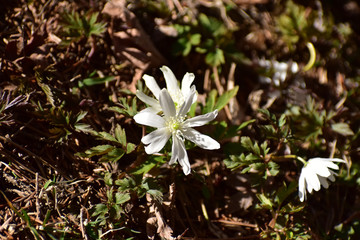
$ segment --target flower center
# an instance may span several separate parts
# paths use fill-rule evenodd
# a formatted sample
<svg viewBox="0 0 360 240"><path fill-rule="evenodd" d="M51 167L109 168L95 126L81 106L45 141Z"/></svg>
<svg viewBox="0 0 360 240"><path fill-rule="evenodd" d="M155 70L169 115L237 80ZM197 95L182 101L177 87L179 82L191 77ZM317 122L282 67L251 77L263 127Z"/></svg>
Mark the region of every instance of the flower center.
<svg viewBox="0 0 360 240"><path fill-rule="evenodd" d="M167 129L172 133L176 133L181 127L182 122L183 120L181 118L171 117L167 120L166 125Z"/></svg>

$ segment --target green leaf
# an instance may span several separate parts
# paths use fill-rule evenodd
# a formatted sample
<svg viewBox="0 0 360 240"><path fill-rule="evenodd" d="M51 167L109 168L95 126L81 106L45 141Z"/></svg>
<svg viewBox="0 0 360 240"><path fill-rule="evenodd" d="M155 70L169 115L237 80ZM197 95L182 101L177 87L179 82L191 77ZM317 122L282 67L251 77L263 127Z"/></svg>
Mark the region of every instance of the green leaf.
<svg viewBox="0 0 360 240"><path fill-rule="evenodd" d="M161 191L159 190L153 189L151 189L146 192L149 194L155 199L160 202L162 202L163 198L163 195Z"/></svg>
<svg viewBox="0 0 360 240"><path fill-rule="evenodd" d="M99 132L98 135L104 140L106 140L112 142L118 143L118 140L110 134L106 132Z"/></svg>
<svg viewBox="0 0 360 240"><path fill-rule="evenodd" d="M217 92L214 88L208 95L208 96L205 106L203 110L203 114L205 114L213 111L215 107L215 103L217 95Z"/></svg>
<svg viewBox="0 0 360 240"><path fill-rule="evenodd" d="M183 46L184 47L182 53L183 56L187 56L190 52L192 48L192 46L190 42L189 43L188 39L183 39L185 42Z"/></svg>
<svg viewBox="0 0 360 240"><path fill-rule="evenodd" d="M104 181L106 185L110 186L114 185L113 184L112 174L110 172L106 172L104 177Z"/></svg>
<svg viewBox="0 0 360 240"><path fill-rule="evenodd" d="M261 156L261 154L259 146L257 142L255 142L252 149L254 153L258 156Z"/></svg>
<svg viewBox="0 0 360 240"><path fill-rule="evenodd" d="M80 111L76 117L76 122L77 122L83 119L87 114L87 112L85 111Z"/></svg>
<svg viewBox="0 0 360 240"><path fill-rule="evenodd" d="M212 28L210 20L205 14L201 13L200 13L198 18L199 20L201 25L206 28L209 32L212 31Z"/></svg>
<svg viewBox="0 0 360 240"><path fill-rule="evenodd" d="M190 39L190 43L193 45L198 45L200 43L201 39L201 35L199 34L195 34L191 35Z"/></svg>
<svg viewBox="0 0 360 240"><path fill-rule="evenodd" d="M269 119L271 119L271 115L268 109L265 109L259 108L257 111L264 115Z"/></svg>
<svg viewBox="0 0 360 240"><path fill-rule="evenodd" d="M35 72L36 79L38 84L41 88L45 94L49 103L53 106L55 106L54 103L53 93L52 92L50 88L47 84L43 83L43 78L39 72Z"/></svg>
<svg viewBox="0 0 360 240"><path fill-rule="evenodd" d="M41 87L45 94L49 103L53 106L55 106L54 103L53 95L51 90L49 86L43 83L39 83L40 88Z"/></svg>
<svg viewBox="0 0 360 240"><path fill-rule="evenodd" d="M196 109L198 104L197 100L196 102L192 104L190 109L188 113L190 117L194 117L196 113Z"/></svg>
<svg viewBox="0 0 360 240"><path fill-rule="evenodd" d="M250 154L247 154L244 160L248 162L255 162L253 161L259 160L259 156L252 153L248 153Z"/></svg>
<svg viewBox="0 0 360 240"><path fill-rule="evenodd" d="M45 190L50 186L54 185L55 183L53 180L49 179L44 185L43 187Z"/></svg>
<svg viewBox="0 0 360 240"><path fill-rule="evenodd" d="M108 211L108 209L106 205L101 203L102 204L99 204L95 205L95 210L92 215L92 216L105 215Z"/></svg>
<svg viewBox="0 0 360 240"><path fill-rule="evenodd" d="M115 203L118 204L122 204L130 200L131 198L129 193L125 193L117 192L115 195Z"/></svg>
<svg viewBox="0 0 360 240"><path fill-rule="evenodd" d="M125 152L126 151L121 148L115 148L113 149L105 155L100 158L100 161L105 162L115 162L119 160L125 153Z"/></svg>
<svg viewBox="0 0 360 240"><path fill-rule="evenodd" d="M234 170L241 166L241 163L237 161L233 161L232 159L225 159L224 162L225 166L230 169L233 170Z"/></svg>
<svg viewBox="0 0 360 240"><path fill-rule="evenodd" d="M96 85L115 80L115 77L113 76L108 76L106 77L102 77L88 78L84 79L78 83L79 87L82 88L84 86L91 86Z"/></svg>
<svg viewBox="0 0 360 240"><path fill-rule="evenodd" d="M132 143L128 143L126 146L126 154L128 154L132 152L136 149L136 145Z"/></svg>
<svg viewBox="0 0 360 240"><path fill-rule="evenodd" d="M86 133L95 134L95 132L91 127L90 125L81 123L77 123L75 126L76 131L78 131Z"/></svg>
<svg viewBox="0 0 360 240"><path fill-rule="evenodd" d="M102 155L107 153L111 151L114 147L111 145L100 145L93 147L85 151L85 153L87 157L91 157L97 155Z"/></svg>
<svg viewBox="0 0 360 240"><path fill-rule="evenodd" d="M260 145L260 147L261 149L263 153L262 153L264 157L270 150L270 148L268 148L268 145L266 141L264 142Z"/></svg>
<svg viewBox="0 0 360 240"><path fill-rule="evenodd" d="M244 128L256 121L255 119L250 119L252 120L249 120L240 124L240 125L237 129L237 131L239 131Z"/></svg>
<svg viewBox="0 0 360 240"><path fill-rule="evenodd" d="M222 49L216 48L214 52L208 52L210 53L206 54L205 61L208 65L215 67L219 66L220 65L225 63L225 59L224 54Z"/></svg>
<svg viewBox="0 0 360 240"><path fill-rule="evenodd" d="M230 32L228 28L220 21L217 19L213 17L209 17L206 15L202 13L200 13L198 18L199 20L199 22L202 27L207 33L209 35L214 38L219 38L226 35L226 33Z"/></svg>
<svg viewBox="0 0 360 240"><path fill-rule="evenodd" d="M241 145L245 148L250 151L253 149L253 144L250 138L251 137L246 136L242 136L241 139Z"/></svg>
<svg viewBox="0 0 360 240"><path fill-rule="evenodd" d="M108 109L112 111L116 112L120 114L129 115L127 116L133 117L137 112L137 104L136 97L133 97L132 100L131 107L128 102L128 101L129 100L125 97L119 99L119 103L122 107L121 108L117 106L109 107ZM127 93L125 94L129 94L131 93ZM140 80L139 82L141 82Z"/></svg>
<svg viewBox="0 0 360 240"><path fill-rule="evenodd" d="M126 178L122 179L119 179L115 180L115 183L118 187L119 185L119 190L123 191L127 191L133 188L135 188L136 184L135 180L132 178Z"/></svg>
<svg viewBox="0 0 360 240"><path fill-rule="evenodd" d="M113 204L110 209L110 218L113 218L115 220L119 220L121 218L121 214L125 213L124 212L123 208L119 205L115 204Z"/></svg>
<svg viewBox="0 0 360 240"><path fill-rule="evenodd" d="M100 36L106 29L106 23L96 23L97 19L98 13L94 13L89 16L80 16L77 12L73 11L71 14L66 12L62 14L63 22L62 26L63 32L67 38L71 38L70 41L66 41L69 43L72 41L81 39L85 36L88 39L91 35L95 35Z"/></svg>
<svg viewBox="0 0 360 240"><path fill-rule="evenodd" d="M304 209L305 205L303 205L293 206L291 202L287 204L282 208L281 207L281 212L292 213L300 212L300 211Z"/></svg>
<svg viewBox="0 0 360 240"><path fill-rule="evenodd" d="M255 195L257 196L261 203L261 206L267 209L272 209L273 205L270 199L268 198L263 194L259 194Z"/></svg>
<svg viewBox="0 0 360 240"><path fill-rule="evenodd" d="M336 132L345 136L350 136L354 135L354 133L351 129L350 126L346 123L336 123L331 125L332 130L334 130Z"/></svg>
<svg viewBox="0 0 360 240"><path fill-rule="evenodd" d="M42 225L44 227L47 225L48 221L50 218L52 211L49 209L48 208L44 218Z"/></svg>
<svg viewBox="0 0 360 240"><path fill-rule="evenodd" d="M114 190L115 189L111 188L110 189L106 191L107 200L108 204L112 204L113 202L113 194Z"/></svg>
<svg viewBox="0 0 360 240"><path fill-rule="evenodd" d="M282 205L282 204L287 197L291 194L297 190L297 184L294 180L292 183L291 181L288 187L284 181L283 186L278 189L275 199L275 201L278 205Z"/></svg>
<svg viewBox="0 0 360 240"><path fill-rule="evenodd" d="M276 163L271 161L271 162L268 163L269 169L270 167L269 171L271 175L272 176L276 176L279 172L279 165Z"/></svg>
<svg viewBox="0 0 360 240"><path fill-rule="evenodd" d="M240 87L236 86L234 88L228 91L227 91L221 95L218 99L216 104L214 108L220 110L227 105L230 100L237 94L239 88Z"/></svg>
<svg viewBox="0 0 360 240"><path fill-rule="evenodd" d="M144 174L148 172L153 168L159 164L160 163L164 162L164 160L163 160L159 162L159 159L161 158L156 158L150 157L139 166L134 169L131 173L135 175L139 175Z"/></svg>
<svg viewBox="0 0 360 240"><path fill-rule="evenodd" d="M286 123L286 114L282 114L280 118L279 119L278 126L281 127L285 125Z"/></svg>
<svg viewBox="0 0 360 240"><path fill-rule="evenodd" d="M200 47L196 47L195 50L195 51L199 53L204 54L208 51L206 50L208 49Z"/></svg>
<svg viewBox="0 0 360 240"><path fill-rule="evenodd" d="M31 226L31 222L30 218L27 213L24 209L21 209L22 219L29 225L27 226Z"/></svg>
<svg viewBox="0 0 360 240"><path fill-rule="evenodd" d="M127 143L125 130L120 127L122 126L118 125L117 125L115 130L115 134L116 138L120 144L123 144L121 145L126 146Z"/></svg>
<svg viewBox="0 0 360 240"><path fill-rule="evenodd" d="M254 168L250 165L251 166L245 167L247 168L242 169L241 173L244 174L248 172L252 169Z"/></svg>

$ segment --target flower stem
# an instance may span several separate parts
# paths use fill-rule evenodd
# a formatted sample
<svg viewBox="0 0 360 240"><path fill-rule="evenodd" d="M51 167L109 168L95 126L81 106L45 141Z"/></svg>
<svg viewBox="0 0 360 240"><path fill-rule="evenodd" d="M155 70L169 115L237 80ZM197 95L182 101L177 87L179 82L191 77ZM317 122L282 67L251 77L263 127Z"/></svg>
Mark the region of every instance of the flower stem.
<svg viewBox="0 0 360 240"><path fill-rule="evenodd" d="M271 160L287 159L295 159L301 162L305 165L307 164L306 160L305 160L302 158L298 156L294 155L285 155L283 156L271 156Z"/></svg>
<svg viewBox="0 0 360 240"><path fill-rule="evenodd" d="M315 62L316 58L316 51L313 44L310 42L309 41L306 45L308 49L310 54L310 58L307 64L304 66L303 71L306 71L310 70L313 66Z"/></svg>
<svg viewBox="0 0 360 240"><path fill-rule="evenodd" d="M296 156L296 159L302 162L304 165L305 167L307 165L307 161L302 158L298 156Z"/></svg>

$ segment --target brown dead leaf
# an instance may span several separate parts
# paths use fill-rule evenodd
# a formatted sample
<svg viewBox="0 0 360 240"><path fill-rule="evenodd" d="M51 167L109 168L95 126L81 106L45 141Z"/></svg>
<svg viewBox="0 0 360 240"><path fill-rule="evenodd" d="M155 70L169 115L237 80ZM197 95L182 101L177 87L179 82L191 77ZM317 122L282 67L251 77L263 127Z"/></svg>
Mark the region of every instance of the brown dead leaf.
<svg viewBox="0 0 360 240"><path fill-rule="evenodd" d="M227 204L226 209L227 213L231 214L232 213L239 211L243 211L249 209L253 204L255 197L256 199L255 194L252 190L251 186L249 182L249 178L243 175L233 174L228 177L227 185L237 190L237 191L238 192L231 196Z"/></svg>
<svg viewBox="0 0 360 240"><path fill-rule="evenodd" d="M108 29L114 45L116 53L123 57L132 63L135 67L145 71L151 64L155 66L166 64L166 59L162 55L155 47L151 40L142 27L134 13L126 8L126 1L122 0L112 0L106 4L102 12L103 13L109 15L113 20ZM126 24L126 28L123 30L115 32L114 21L116 20L120 20ZM141 79L140 75L137 80Z"/></svg>
<svg viewBox="0 0 360 240"><path fill-rule="evenodd" d="M47 56L50 51L51 45L49 44L45 44L35 49L34 51L29 57L32 61L39 65L40 65L45 68L47 66L50 64L48 60Z"/></svg>
<svg viewBox="0 0 360 240"><path fill-rule="evenodd" d="M148 195L147 193L146 198L148 202L149 210L149 217L147 221L146 227L147 233L149 239L155 239L155 230L156 228L156 233L158 233L161 238L167 240L176 240L177 238L172 237L173 230L167 224L164 220L162 216L161 210L161 206L158 201L153 200L149 194Z"/></svg>
<svg viewBox="0 0 360 240"><path fill-rule="evenodd" d="M336 87L335 89L337 96L341 96L345 91L344 83L345 79L345 75L339 72L336 75Z"/></svg>
<svg viewBox="0 0 360 240"><path fill-rule="evenodd" d="M265 4L269 2L269 0L235 0L235 2L234 0L235 4L242 5L250 5L261 4Z"/></svg>
<svg viewBox="0 0 360 240"><path fill-rule="evenodd" d="M260 107L261 98L264 92L262 89L258 89L251 92L248 97L248 101L253 111L257 111Z"/></svg>
<svg viewBox="0 0 360 240"><path fill-rule="evenodd" d="M36 31L35 31L27 43L24 48L24 52L26 56L28 56L36 50L34 49L36 49L44 44L47 37L47 33L45 28L45 24L44 24Z"/></svg>
<svg viewBox="0 0 360 240"><path fill-rule="evenodd" d="M245 116L245 112L244 114L245 109L240 107L240 105L236 97L230 99L228 106L229 113L231 117L230 119L233 124L240 124L243 120ZM235 86L235 80L234 73L235 75L236 64L233 62L231 65L227 81L227 90L230 90L234 88Z"/></svg>
<svg viewBox="0 0 360 240"><path fill-rule="evenodd" d="M45 67L49 65L48 56L47 56L50 51L51 46L55 43L46 43L48 36L46 28L46 23L43 23L37 30L33 32L29 39L23 37L18 34L17 35L13 35L14 39L7 44L5 50L5 59L12 61L13 64L17 66L17 70L25 73L32 72L35 66L38 65Z"/></svg>

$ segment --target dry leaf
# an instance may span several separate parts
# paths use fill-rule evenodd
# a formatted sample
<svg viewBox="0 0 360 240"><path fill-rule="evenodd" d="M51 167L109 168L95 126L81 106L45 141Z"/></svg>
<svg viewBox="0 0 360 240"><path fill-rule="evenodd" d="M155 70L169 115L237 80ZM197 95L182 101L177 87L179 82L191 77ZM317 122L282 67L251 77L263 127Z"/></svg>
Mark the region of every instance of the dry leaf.
<svg viewBox="0 0 360 240"><path fill-rule="evenodd" d="M231 174L233 175L230 175L227 182L228 186L229 186L237 190L238 192L231 196L227 204L226 211L229 213L233 213L239 211L243 211L249 209L253 204L255 198L256 198L254 193L251 188L251 186L249 183L249 178L243 175L235 174Z"/></svg>
<svg viewBox="0 0 360 240"><path fill-rule="evenodd" d="M155 239L155 229L158 234L162 239L169 240L176 240L177 238L172 237L173 230L168 226L164 220L160 211L161 206L158 201L153 200L149 194L148 195L147 193L146 198L148 202L149 210L149 218L148 218L146 227L147 233L149 239Z"/></svg>
<svg viewBox="0 0 360 240"><path fill-rule="evenodd" d="M156 65L166 64L166 59L162 55L155 47L150 38L144 30L135 15L135 14L130 11L126 8L126 2L122 0L112 0L106 4L102 12L109 15L114 19L119 19L127 25L125 30L114 32L114 26L110 26L108 30L111 36L117 53L123 56L136 66L136 67L144 70L147 69L150 63ZM138 49L135 52L134 48ZM134 53L136 55L131 55Z"/></svg>

